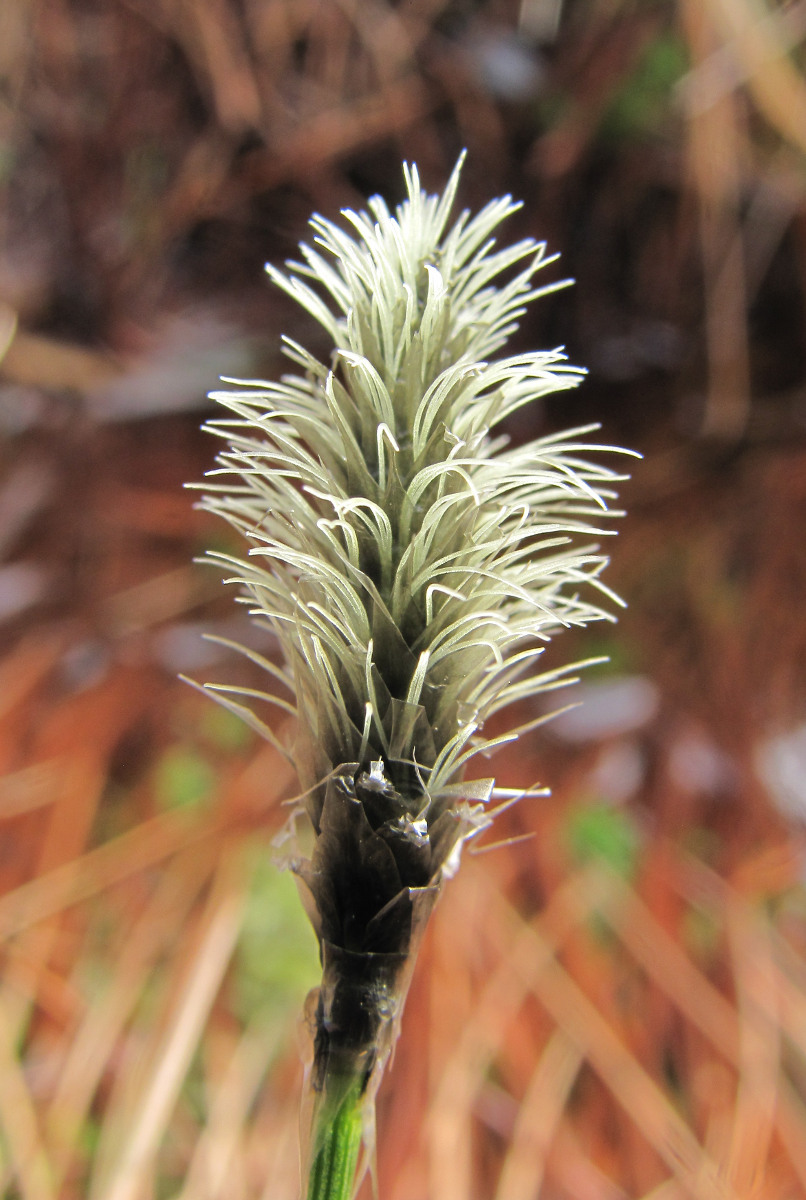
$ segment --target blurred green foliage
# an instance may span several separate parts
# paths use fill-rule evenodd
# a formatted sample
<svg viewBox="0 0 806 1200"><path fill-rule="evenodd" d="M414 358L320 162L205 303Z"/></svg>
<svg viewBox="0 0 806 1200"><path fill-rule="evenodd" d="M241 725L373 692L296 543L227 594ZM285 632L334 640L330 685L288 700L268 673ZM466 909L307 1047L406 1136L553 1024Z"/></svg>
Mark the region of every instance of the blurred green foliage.
<svg viewBox="0 0 806 1200"><path fill-rule="evenodd" d="M275 867L265 847L257 849L258 859L255 866L250 894L237 953L233 981L235 1011L245 1021L262 1015L268 1020L281 1020L299 1011L306 994L318 981L320 972L316 939L300 902L292 875Z"/></svg>
<svg viewBox="0 0 806 1200"><path fill-rule="evenodd" d="M692 906L684 913L682 931L685 948L702 967L709 967L717 958L723 937L721 921L715 912L704 907Z"/></svg>
<svg viewBox="0 0 806 1200"><path fill-rule="evenodd" d="M602 805L585 804L571 808L565 818L564 840L573 860L580 865L597 861L605 864L625 878L631 878L635 872L641 839L635 820L628 812Z"/></svg>
<svg viewBox="0 0 806 1200"><path fill-rule="evenodd" d="M190 746L180 744L169 747L163 754L156 765L154 775L154 795L156 804L162 809L186 808L194 809L208 802L214 793L216 782L216 773L200 752Z"/></svg>
<svg viewBox="0 0 806 1200"><path fill-rule="evenodd" d="M242 719L217 704L209 704L202 710L199 731L201 736L213 749L229 754L246 750L255 741L255 736Z"/></svg>
<svg viewBox="0 0 806 1200"><path fill-rule="evenodd" d="M687 71L689 64L684 41L673 32L667 31L651 41L634 63L632 71L619 80L619 85L606 107L600 129L601 134L614 140L639 139L660 134L673 111L674 87Z"/></svg>

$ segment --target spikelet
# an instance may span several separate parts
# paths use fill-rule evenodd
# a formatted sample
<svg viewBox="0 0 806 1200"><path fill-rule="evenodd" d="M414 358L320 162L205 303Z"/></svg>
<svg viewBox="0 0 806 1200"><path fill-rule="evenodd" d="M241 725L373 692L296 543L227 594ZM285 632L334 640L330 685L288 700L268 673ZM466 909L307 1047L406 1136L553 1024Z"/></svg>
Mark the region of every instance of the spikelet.
<svg viewBox="0 0 806 1200"><path fill-rule="evenodd" d="M461 844L488 824L493 780L462 781L470 759L518 736L519 729L485 740L483 726L499 710L568 681L569 671L540 672L545 642L562 628L610 618L602 604L617 600L599 578L606 561L596 546L619 475L587 457L592 426L510 447L500 425L524 404L579 383L583 374L558 351L500 355L527 303L554 289L534 286L535 274L550 261L543 245L528 239L501 250L492 235L517 206L506 196L448 226L462 159L441 197L423 193L415 166L404 168L407 197L394 213L376 196L364 212L344 211L344 225L313 217L314 239L284 273L267 266L268 275L323 326L334 346L327 365L287 338L283 346L296 371L277 382L227 380L234 388L213 394L227 414L206 427L225 441L201 503L240 531L250 549L245 558L208 554L282 648L282 666L242 649L267 672L266 692L206 684L213 695L277 743L258 710L271 705L297 717L297 741L280 748L296 765L306 799L291 823L312 829L312 849L306 854L294 838L290 857L320 943L324 980L313 1005L314 1049L312 1084L315 1110L309 1197L332 1194L315 1181L334 1114L361 1110L365 1143L371 1143L372 1097L395 1038L413 952L444 875L455 868Z"/></svg>

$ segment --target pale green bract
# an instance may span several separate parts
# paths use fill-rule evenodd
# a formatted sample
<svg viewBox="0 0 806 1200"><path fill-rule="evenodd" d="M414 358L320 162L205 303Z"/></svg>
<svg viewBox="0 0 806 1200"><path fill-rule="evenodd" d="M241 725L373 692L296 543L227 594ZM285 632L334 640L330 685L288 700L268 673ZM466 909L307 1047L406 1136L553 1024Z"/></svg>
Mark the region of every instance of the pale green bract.
<svg viewBox="0 0 806 1200"><path fill-rule="evenodd" d="M557 350L496 358L529 302L561 285L534 287L534 275L552 260L532 238L499 250L492 234L519 206L505 196L447 226L459 179L461 159L441 197L424 194L415 167L404 168L407 197L392 214L379 196L369 201L369 212L343 212L349 231L317 215L310 223L317 236L285 274L269 266L269 276L323 326L335 346L329 365L319 361L293 340L284 339L285 353L300 371L277 382L226 380L238 389L213 393L229 415L207 426L228 442L206 484L203 506L236 526L252 546L246 560L212 552L207 558L227 570L258 620L270 626L284 653L283 667L244 649L271 676L268 691L206 685L271 740L276 738L252 706L266 702L298 716L306 750L294 756L308 786L342 763L384 762L396 787L392 762L405 763L432 797L459 775L471 756L517 735L517 731L485 741L479 730L497 710L567 681L567 671L539 673L542 646L558 629L607 617L596 596L617 600L599 579L606 560L586 539L609 532L594 526L608 511L618 473L583 456L604 449L581 441L595 426L537 439L513 448L495 430L514 411L546 394L574 387L584 375Z"/></svg>

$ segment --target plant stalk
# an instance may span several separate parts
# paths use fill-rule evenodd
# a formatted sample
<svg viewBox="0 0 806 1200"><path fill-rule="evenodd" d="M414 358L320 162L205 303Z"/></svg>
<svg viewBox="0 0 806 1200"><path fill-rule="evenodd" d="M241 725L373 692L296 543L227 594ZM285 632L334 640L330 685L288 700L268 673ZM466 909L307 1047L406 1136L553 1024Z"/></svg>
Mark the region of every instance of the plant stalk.
<svg viewBox="0 0 806 1200"><path fill-rule="evenodd" d="M313 1116L314 1126L312 1132L312 1155L308 1183L307 1200L352 1200L363 1129L363 1106L362 1101L365 1079L362 1073L329 1075Z"/></svg>

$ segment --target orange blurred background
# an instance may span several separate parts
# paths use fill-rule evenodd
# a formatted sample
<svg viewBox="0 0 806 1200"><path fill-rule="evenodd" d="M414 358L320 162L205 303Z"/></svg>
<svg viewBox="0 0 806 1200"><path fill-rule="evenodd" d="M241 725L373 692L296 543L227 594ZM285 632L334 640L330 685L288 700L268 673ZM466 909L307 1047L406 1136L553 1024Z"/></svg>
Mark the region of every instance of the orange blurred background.
<svg viewBox="0 0 806 1200"><path fill-rule="evenodd" d="M234 1200L296 1196L301 1002L317 978L316 949L288 877L272 866L271 846L295 783L272 750L176 677L243 679L243 667L201 633L241 640L256 636L217 578L191 561L207 547L236 545L182 490L213 464L214 441L198 431L219 375L277 375L281 332L317 349L317 331L265 282L261 265L291 256L313 209L331 217L375 192L399 200L402 160L416 160L428 188L440 189L463 146L468 150L460 200L474 209L503 191L524 200L509 235L544 238L577 284L546 299L522 322L521 346L561 345L591 372L583 387L525 412L512 437L598 420L603 441L639 449L607 580L629 603L618 624L557 640L551 662L607 655L575 692L584 702L490 764L502 786L550 785L551 798L523 800L495 826L506 846L467 858L432 919L409 998L400 1046L378 1101L381 1200L793 1200L806 1194L806 900L803 869L806 774L806 158L805 2L738 0L4 0L0 13L0 915L0 1191L11 1200Z"/></svg>

